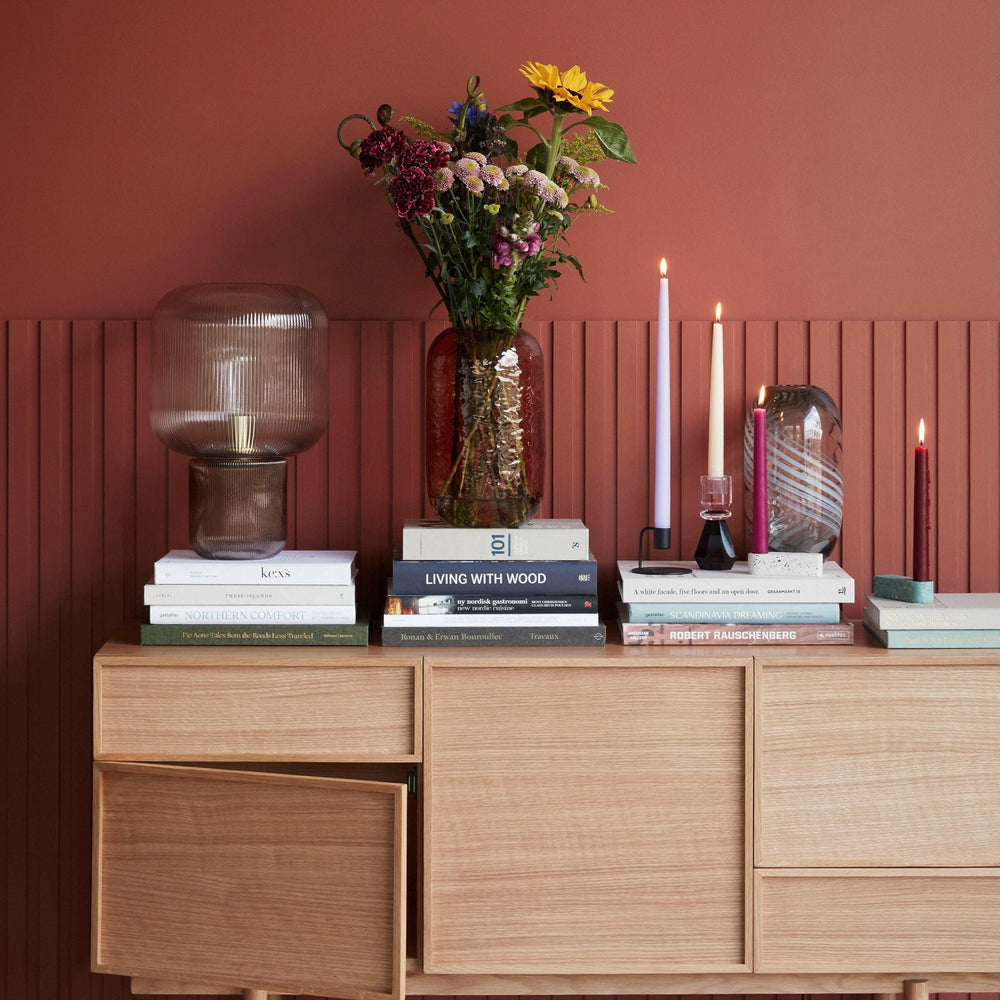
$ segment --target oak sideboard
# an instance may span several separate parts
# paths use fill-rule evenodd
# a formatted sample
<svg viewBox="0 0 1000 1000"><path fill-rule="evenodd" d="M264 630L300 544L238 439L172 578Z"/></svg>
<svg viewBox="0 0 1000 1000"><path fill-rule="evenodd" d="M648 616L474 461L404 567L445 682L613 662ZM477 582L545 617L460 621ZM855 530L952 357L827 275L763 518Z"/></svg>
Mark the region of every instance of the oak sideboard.
<svg viewBox="0 0 1000 1000"><path fill-rule="evenodd" d="M140 646L132 633L104 644L94 659L94 836L92 968L130 977L134 993L315 996L399 1000L405 995L782 993L1000 991L1000 650L883 650L859 626L854 646L652 647L402 649L370 647Z"/></svg>

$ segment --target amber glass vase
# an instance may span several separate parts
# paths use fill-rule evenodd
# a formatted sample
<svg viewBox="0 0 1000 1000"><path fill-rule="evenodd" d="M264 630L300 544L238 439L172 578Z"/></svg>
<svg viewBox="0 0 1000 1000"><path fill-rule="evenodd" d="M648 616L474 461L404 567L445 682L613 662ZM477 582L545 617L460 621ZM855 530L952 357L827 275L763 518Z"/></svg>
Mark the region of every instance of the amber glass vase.
<svg viewBox="0 0 1000 1000"><path fill-rule="evenodd" d="M537 514L543 494L545 455L544 408L544 363L540 345L527 331L469 331L451 327L442 332L429 347L426 368L426 474L428 494L438 516L454 526L520 526Z"/></svg>

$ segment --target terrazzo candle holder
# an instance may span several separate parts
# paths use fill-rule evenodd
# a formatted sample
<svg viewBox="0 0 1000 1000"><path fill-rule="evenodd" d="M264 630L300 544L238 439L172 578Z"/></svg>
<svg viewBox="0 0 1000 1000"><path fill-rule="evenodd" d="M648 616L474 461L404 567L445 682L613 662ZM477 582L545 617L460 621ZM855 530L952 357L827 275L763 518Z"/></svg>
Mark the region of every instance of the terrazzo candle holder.
<svg viewBox="0 0 1000 1000"><path fill-rule="evenodd" d="M934 581L919 581L907 576L891 574L875 575L873 582L873 592L875 596L893 599L910 603L923 604L933 603L934 597Z"/></svg>
<svg viewBox="0 0 1000 1000"><path fill-rule="evenodd" d="M804 552L779 552L757 553L750 552L747 557L748 570L751 574L769 576L812 576L819 577L823 575L823 557L822 553Z"/></svg>

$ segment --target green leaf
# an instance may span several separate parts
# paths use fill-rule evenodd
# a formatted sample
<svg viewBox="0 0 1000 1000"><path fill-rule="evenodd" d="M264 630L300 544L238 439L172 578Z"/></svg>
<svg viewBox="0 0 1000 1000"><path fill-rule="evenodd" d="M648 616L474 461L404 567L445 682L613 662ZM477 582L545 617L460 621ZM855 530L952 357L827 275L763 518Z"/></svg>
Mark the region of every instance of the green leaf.
<svg viewBox="0 0 1000 1000"><path fill-rule="evenodd" d="M598 116L592 116L587 123L593 131L601 146L610 158L626 162L638 163L631 149L625 130L619 125Z"/></svg>
<svg viewBox="0 0 1000 1000"><path fill-rule="evenodd" d="M525 153L524 161L530 169L544 170L548 154L547 147L542 143L538 143Z"/></svg>
<svg viewBox="0 0 1000 1000"><path fill-rule="evenodd" d="M547 102L537 97L534 98L528 97L498 109L493 113L498 115L510 112L518 112L529 118L545 112L549 110L549 106Z"/></svg>

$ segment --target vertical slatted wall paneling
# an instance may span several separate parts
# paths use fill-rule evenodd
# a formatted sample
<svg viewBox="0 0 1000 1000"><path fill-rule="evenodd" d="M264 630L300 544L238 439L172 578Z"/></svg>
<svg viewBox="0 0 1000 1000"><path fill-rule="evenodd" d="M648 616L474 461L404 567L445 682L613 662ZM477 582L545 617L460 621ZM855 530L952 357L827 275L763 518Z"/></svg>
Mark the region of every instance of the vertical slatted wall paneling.
<svg viewBox="0 0 1000 1000"><path fill-rule="evenodd" d="M5 388L0 476L3 486L0 598L4 621L4 895L0 916L6 947L0 992L7 1000L118 1000L129 995L126 981L89 974L90 864L91 655L120 624L142 616L142 586L166 548L187 546L187 460L160 446L148 426L149 321L12 321L0 324L0 379ZM932 569L939 591L1000 591L1000 326L997 321L791 321L724 322L726 361L726 463L734 478L733 535L740 553L745 551L742 478L742 427L746 409L761 384L807 381L825 388L842 409L846 507L842 537L834 554L857 579L856 618L874 572L909 573L911 560L913 447L919 418L927 420L932 476ZM290 547L358 548L360 603L378 612L403 518L431 514L423 489L422 434L423 356L444 322L332 320L330 327L330 430L314 449L290 461ZM546 358L548 465L542 516L581 516L590 527L605 615L615 607L615 559L634 558L640 529L651 521L656 322L624 320L533 323ZM698 484L706 462L710 323L675 321L671 336L674 548L655 557L691 558L700 530Z"/></svg>

